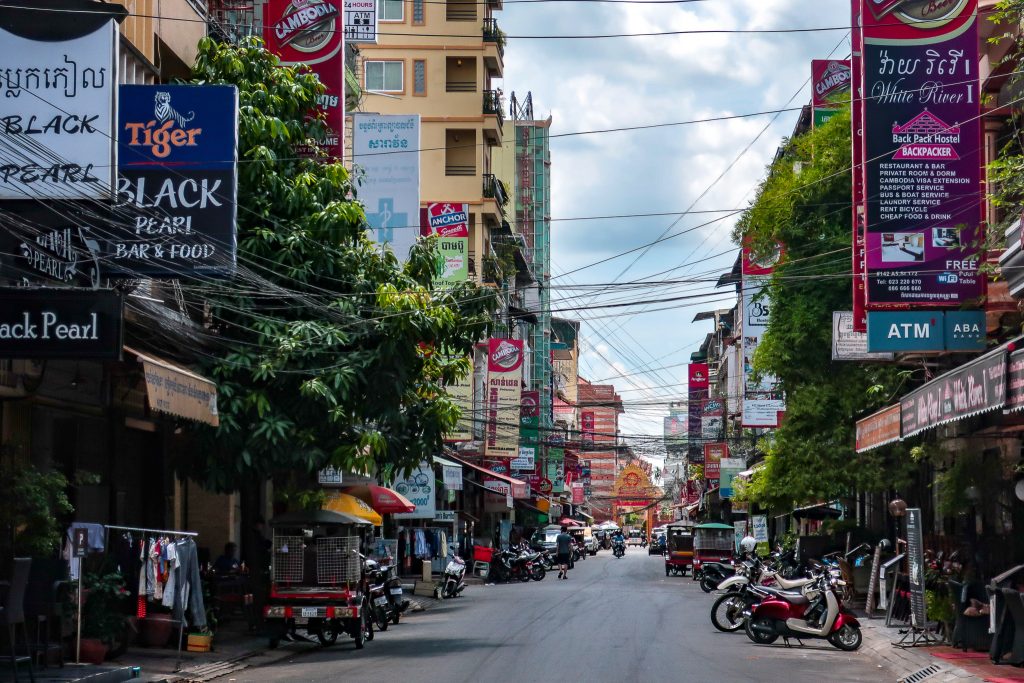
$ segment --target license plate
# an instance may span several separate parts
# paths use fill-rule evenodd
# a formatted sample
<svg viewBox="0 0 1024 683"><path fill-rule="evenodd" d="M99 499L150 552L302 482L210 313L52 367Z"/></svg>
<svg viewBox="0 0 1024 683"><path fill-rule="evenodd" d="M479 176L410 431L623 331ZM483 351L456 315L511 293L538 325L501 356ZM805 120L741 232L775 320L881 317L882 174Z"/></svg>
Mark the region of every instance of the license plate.
<svg viewBox="0 0 1024 683"><path fill-rule="evenodd" d="M383 596L378 597L374 599L374 604L378 606L383 606L387 604L387 598Z"/></svg>
<svg viewBox="0 0 1024 683"><path fill-rule="evenodd" d="M403 595L403 589L401 588L393 588L391 589L390 590L390 594L393 595Z"/></svg>
<svg viewBox="0 0 1024 683"><path fill-rule="evenodd" d="M304 607L300 609L300 616L306 618L314 618L318 616L318 608Z"/></svg>

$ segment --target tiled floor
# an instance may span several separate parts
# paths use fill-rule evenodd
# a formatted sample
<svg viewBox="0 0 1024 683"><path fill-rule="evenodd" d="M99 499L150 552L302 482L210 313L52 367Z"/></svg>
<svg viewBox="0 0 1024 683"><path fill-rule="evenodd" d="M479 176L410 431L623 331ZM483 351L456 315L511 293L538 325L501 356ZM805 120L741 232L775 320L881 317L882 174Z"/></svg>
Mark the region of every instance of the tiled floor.
<svg viewBox="0 0 1024 683"><path fill-rule="evenodd" d="M1024 682L1024 668L1007 665L996 665L991 662L987 653L981 652L964 652L958 649L945 646L941 646L927 649L931 655L963 669L975 676L991 683L1009 683Z"/></svg>

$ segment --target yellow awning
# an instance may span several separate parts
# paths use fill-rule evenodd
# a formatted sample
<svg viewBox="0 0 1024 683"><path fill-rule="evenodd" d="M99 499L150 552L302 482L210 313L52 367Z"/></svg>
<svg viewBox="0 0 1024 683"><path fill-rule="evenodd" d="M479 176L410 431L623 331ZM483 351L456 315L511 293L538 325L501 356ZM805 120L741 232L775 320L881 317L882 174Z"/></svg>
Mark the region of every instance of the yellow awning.
<svg viewBox="0 0 1024 683"><path fill-rule="evenodd" d="M375 526L381 526L383 523L383 517L375 511L365 502L351 495L342 493L335 493L330 496L325 503L323 509L346 514L352 515L370 522Z"/></svg>
<svg viewBox="0 0 1024 683"><path fill-rule="evenodd" d="M145 354L126 346L125 350L135 355L143 366L149 404L152 410L202 422L215 426L220 425L217 409L217 387L211 380L169 361Z"/></svg>

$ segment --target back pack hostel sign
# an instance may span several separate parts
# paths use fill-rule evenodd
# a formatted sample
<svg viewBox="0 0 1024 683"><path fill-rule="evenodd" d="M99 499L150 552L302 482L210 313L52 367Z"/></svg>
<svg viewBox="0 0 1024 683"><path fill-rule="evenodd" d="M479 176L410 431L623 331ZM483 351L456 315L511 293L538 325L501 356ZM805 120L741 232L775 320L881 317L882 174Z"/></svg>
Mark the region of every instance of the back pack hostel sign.
<svg viewBox="0 0 1024 683"><path fill-rule="evenodd" d="M120 360L123 344L123 297L112 290L89 291L62 289L0 289L0 357L7 358L58 359L64 358L110 360Z"/></svg>
<svg viewBox="0 0 1024 683"><path fill-rule="evenodd" d="M868 352L867 332L857 332L854 328L854 313L847 311L835 311L833 315L833 331L832 360L845 360L868 361L874 360L883 361L893 360L893 353L872 353Z"/></svg>
<svg viewBox="0 0 1024 683"><path fill-rule="evenodd" d="M372 239L381 244L389 244L400 261L405 261L419 234L420 174L420 115L353 114L353 160L357 177L362 177L358 189L358 197L364 205Z"/></svg>
<svg viewBox="0 0 1024 683"><path fill-rule="evenodd" d="M741 345L742 349L743 402L742 427L771 428L778 427L785 405L776 377L769 374L755 374L753 366L753 360L756 349L767 330L770 317L770 308L766 290L769 278L782 254L782 248L780 244L767 257L757 258L749 246L745 245L742 250L742 297L743 313Z"/></svg>
<svg viewBox="0 0 1024 683"><path fill-rule="evenodd" d="M344 42L342 0L268 0L263 7L263 32L267 49L279 56L282 66L308 65L326 88L319 100L319 107L328 130L325 137L316 143L331 159L340 160L343 155L345 112L344 66Z"/></svg>
<svg viewBox="0 0 1024 683"><path fill-rule="evenodd" d="M926 352L951 351L981 351L985 350L986 328L984 311L870 311L868 315L868 351L897 352L915 351Z"/></svg>
<svg viewBox="0 0 1024 683"><path fill-rule="evenodd" d="M826 60L812 60L812 94L813 126L821 125L830 118L848 101L852 80L850 60Z"/></svg>
<svg viewBox="0 0 1024 683"><path fill-rule="evenodd" d="M864 132L866 183L868 305L878 307L901 305L958 306L985 293L985 277L979 270L978 245L982 212L981 169L983 165L979 98L977 0L877 2L867 1L863 31Z"/></svg>
<svg viewBox="0 0 1024 683"><path fill-rule="evenodd" d="M130 222L116 221L109 237L103 238L104 257L113 269L127 273L177 278L192 273L207 275L229 275L235 270L236 256L238 97L235 86L213 85L121 85L118 116L119 198L128 208Z"/></svg>
<svg viewBox="0 0 1024 683"><path fill-rule="evenodd" d="M469 205L464 203L433 203L427 206L428 236L437 236L437 266L434 282L441 287L448 287L468 279L469 227Z"/></svg>
<svg viewBox="0 0 1024 683"><path fill-rule="evenodd" d="M484 453L488 456L506 458L518 457L520 414L519 404L521 399L524 346L522 340L508 339L488 339L488 366L485 402L485 420L486 432Z"/></svg>
<svg viewBox="0 0 1024 683"><path fill-rule="evenodd" d="M117 92L117 25L128 13L120 5L65 0L59 3L30 1L16 4L18 8L0 7L0 150L0 199L108 199L115 188L116 156L113 127ZM66 12L40 11L44 8L73 10Z"/></svg>
<svg viewBox="0 0 1024 683"><path fill-rule="evenodd" d="M900 403L881 410L861 420L857 421L856 426L855 449L857 453L861 453L900 440L901 436L901 408Z"/></svg>
<svg viewBox="0 0 1024 683"><path fill-rule="evenodd" d="M394 490L405 497L417 507L413 512L405 513L396 513L392 516L396 519L433 519L436 511L435 494L436 483L432 465L428 462L422 462L417 469L406 473L401 477L397 478L393 486Z"/></svg>
<svg viewBox="0 0 1024 683"><path fill-rule="evenodd" d="M1005 349L1000 349L975 360L935 379L907 395L901 399L901 437L907 438L927 429L949 422L1001 408L1005 405L1007 394L1007 354Z"/></svg>
<svg viewBox="0 0 1024 683"><path fill-rule="evenodd" d="M377 28L378 22L376 0L344 0L343 4L344 14L344 37L346 42L354 44L377 44Z"/></svg>

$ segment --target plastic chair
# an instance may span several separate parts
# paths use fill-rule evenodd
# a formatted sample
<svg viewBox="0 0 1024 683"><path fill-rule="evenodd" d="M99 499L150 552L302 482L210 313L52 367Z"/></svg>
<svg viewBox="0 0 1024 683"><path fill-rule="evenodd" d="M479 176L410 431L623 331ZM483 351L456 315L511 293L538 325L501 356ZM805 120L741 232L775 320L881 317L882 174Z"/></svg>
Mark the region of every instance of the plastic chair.
<svg viewBox="0 0 1024 683"><path fill-rule="evenodd" d="M8 633L10 656L5 658L11 661L14 680L18 681L18 664L23 661L28 662L30 681L35 681L31 655L18 656L16 645L15 626L21 624L27 651L31 652L28 637L24 611L24 600L32 562L31 558L15 558L13 567L12 578L10 582L0 582L0 587L6 588L6 594L3 598L0 608L0 626L6 626Z"/></svg>
<svg viewBox="0 0 1024 683"><path fill-rule="evenodd" d="M1013 634L1011 651L1008 657L1004 657L1003 662L1015 665L1024 664L1024 599L1019 591L1008 588L1002 588L1001 591L1006 605L1008 618L1012 618L1013 626Z"/></svg>

